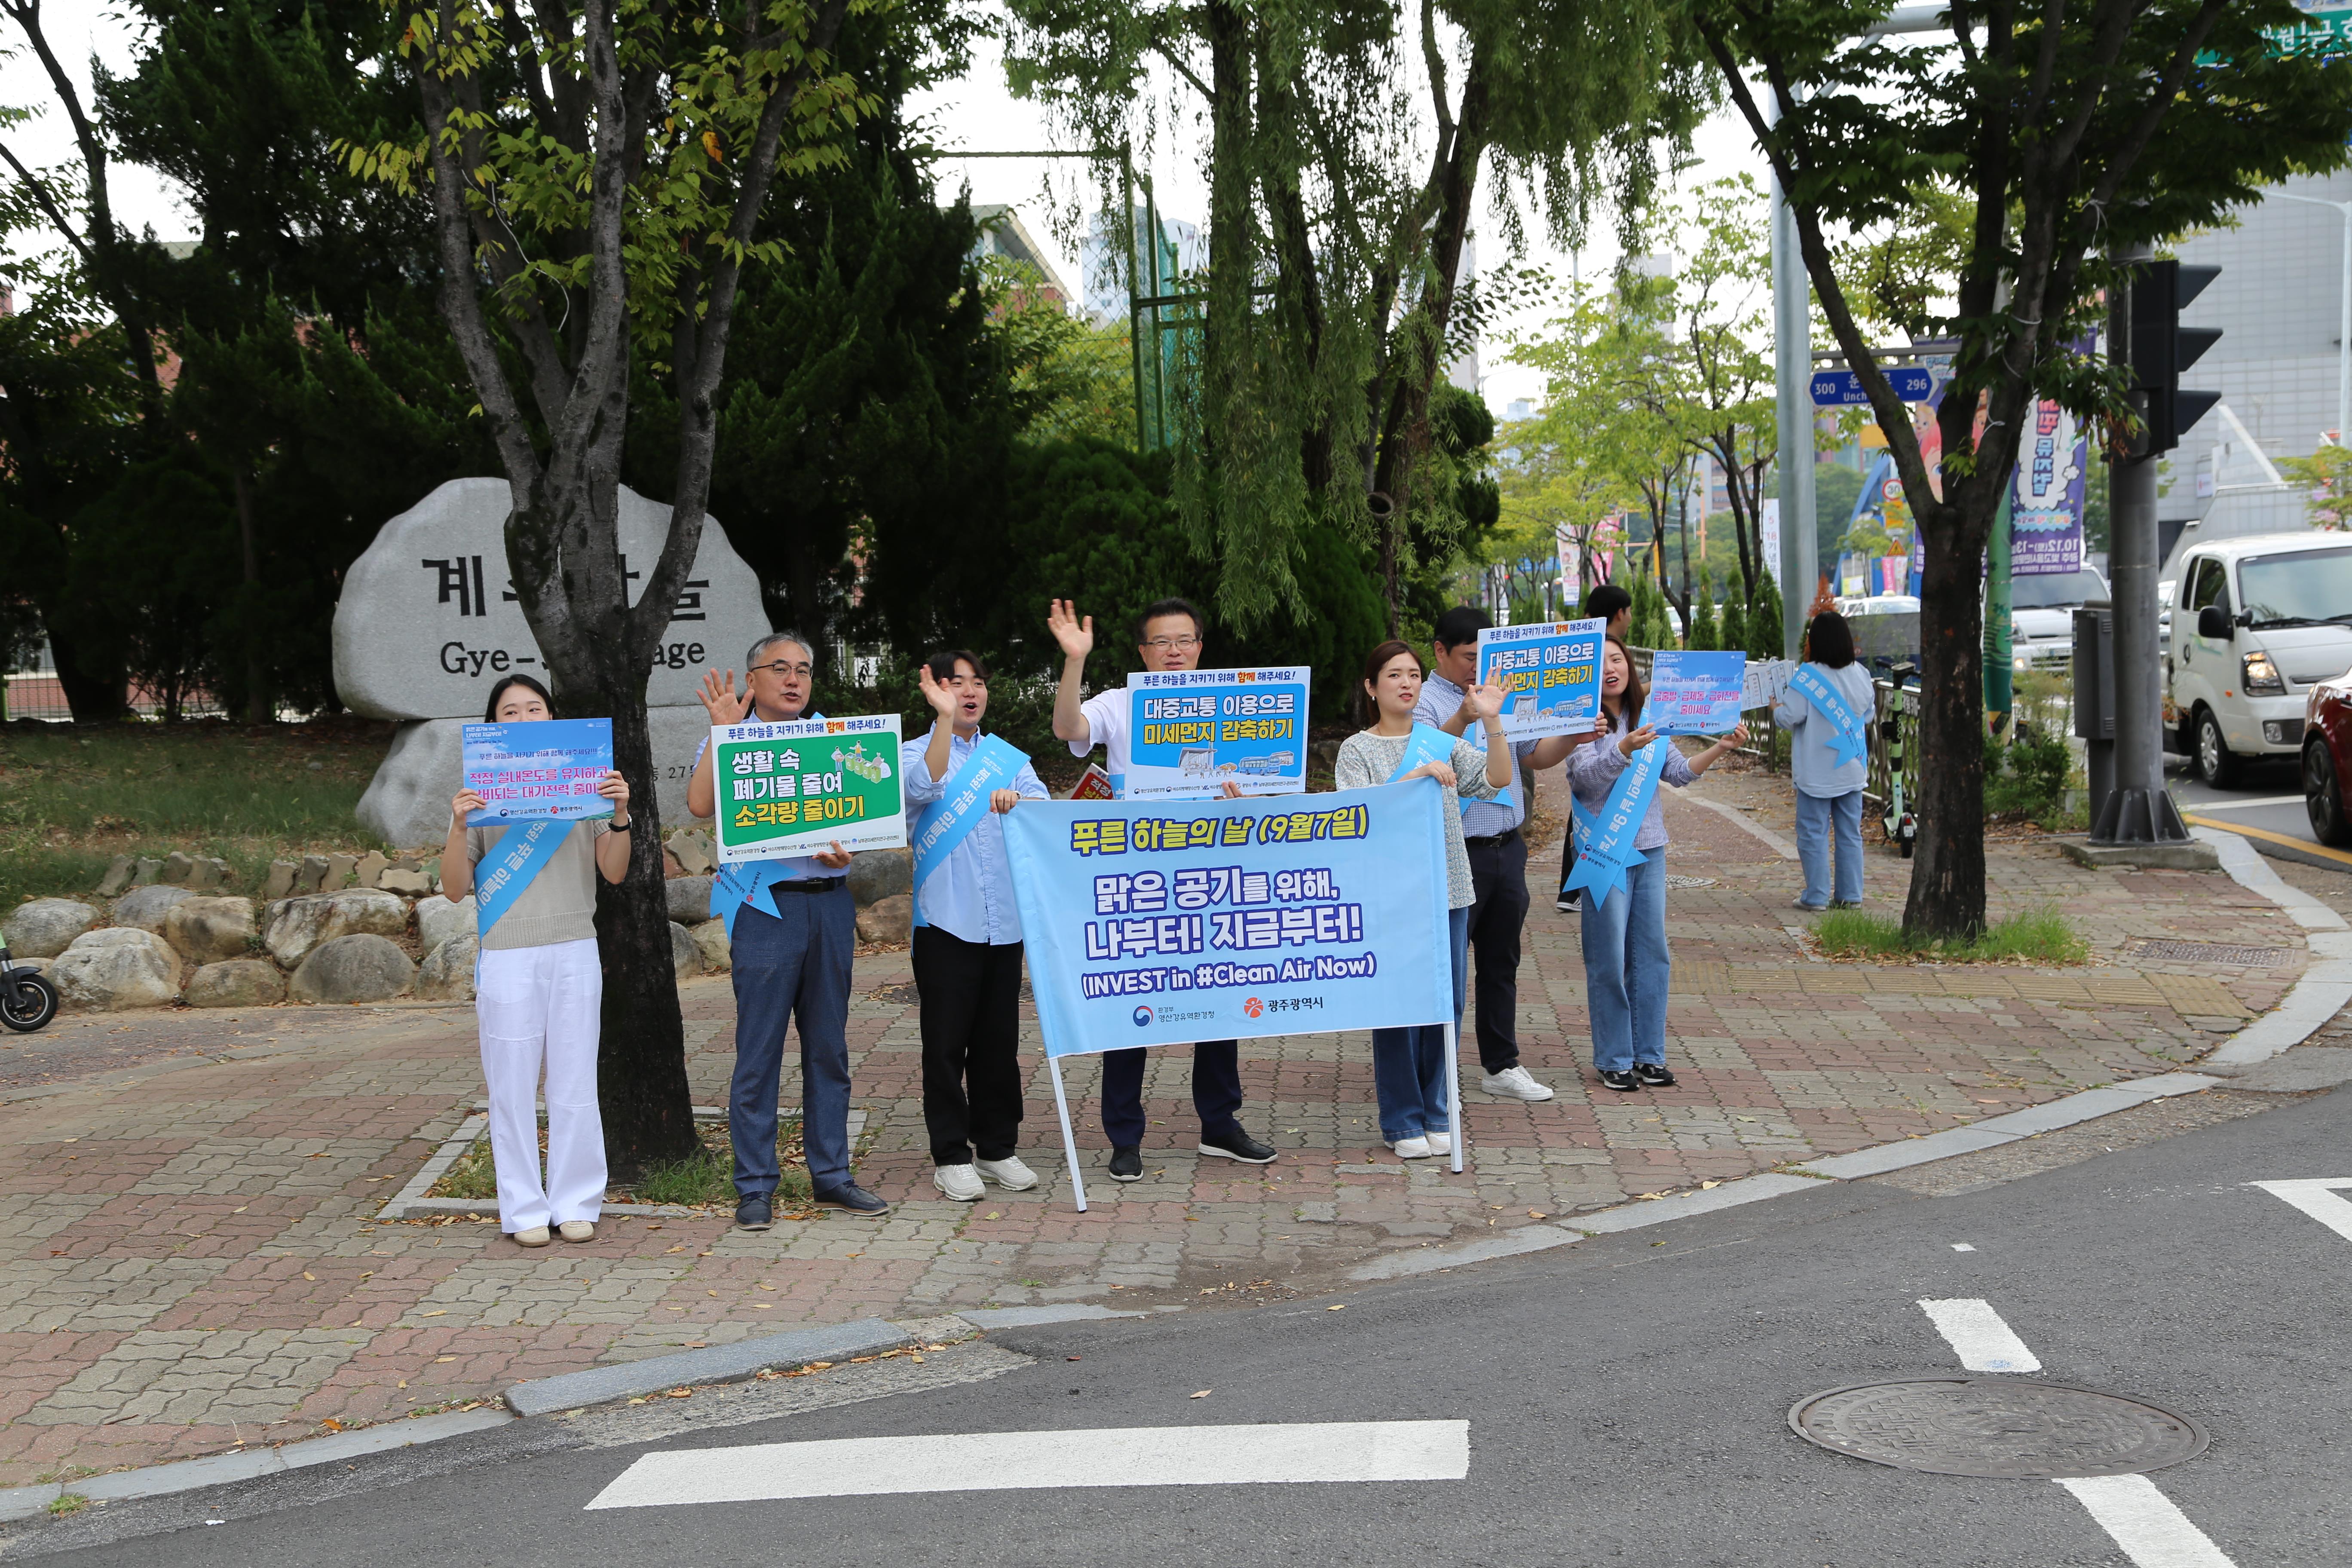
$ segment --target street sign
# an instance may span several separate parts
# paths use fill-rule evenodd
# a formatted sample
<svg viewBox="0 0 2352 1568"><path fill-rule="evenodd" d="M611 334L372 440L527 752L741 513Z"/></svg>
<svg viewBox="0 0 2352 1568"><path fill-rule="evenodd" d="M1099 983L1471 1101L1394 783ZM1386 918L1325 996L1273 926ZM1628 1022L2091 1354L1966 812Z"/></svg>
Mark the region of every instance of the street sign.
<svg viewBox="0 0 2352 1568"><path fill-rule="evenodd" d="M1869 402L1857 372L1850 370L1814 371L1811 379L1811 398L1816 406L1860 405ZM1924 402L1932 395L1934 379L1932 372L1922 366L1889 366L1885 373L1896 396L1906 403Z"/></svg>

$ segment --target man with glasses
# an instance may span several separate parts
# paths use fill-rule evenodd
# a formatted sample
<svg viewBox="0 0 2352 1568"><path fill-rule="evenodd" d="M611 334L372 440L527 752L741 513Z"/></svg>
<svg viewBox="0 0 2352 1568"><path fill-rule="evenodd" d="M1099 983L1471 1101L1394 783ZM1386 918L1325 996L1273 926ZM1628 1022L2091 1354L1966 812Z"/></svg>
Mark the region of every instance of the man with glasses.
<svg viewBox="0 0 2352 1568"><path fill-rule="evenodd" d="M782 1044L788 1022L798 1021L803 1074L803 1142L817 1205L872 1217L888 1213L888 1204L854 1182L846 1121L851 1084L845 1031L856 937L856 908L844 874L851 857L834 843L825 853L777 859L775 879L742 904L734 920L730 947L738 1026L729 1116L738 1194L737 1225L748 1230L770 1229L780 1172L776 1153ZM775 633L756 641L747 652L745 690L737 695L732 672L708 671L698 695L715 727L757 719L776 723L823 716L807 712L814 671L809 645L791 633ZM697 819L714 816L718 801L707 734L688 787L687 807Z"/></svg>
<svg viewBox="0 0 2352 1568"><path fill-rule="evenodd" d="M1079 693L1086 661L1095 644L1091 616L1079 620L1069 602L1055 600L1049 610L1048 626L1066 657L1054 714L1054 732L1079 758L1102 745L1114 794L1123 797L1130 755L1129 696L1124 688L1108 689L1080 703ZM1235 1118L1244 1101L1236 1040L1195 1043L1193 1047L1192 1096L1201 1126L1200 1154L1260 1165L1276 1159L1277 1150L1251 1137ZM1103 1052L1102 1085L1103 1123L1114 1151L1107 1174L1118 1183L1136 1182L1143 1173L1139 1147L1146 1127L1141 1090L1148 1054L1142 1047ZM1138 622L1138 654L1145 668L1164 672L1198 668L1204 628L1198 609L1181 598L1166 598L1147 606Z"/></svg>

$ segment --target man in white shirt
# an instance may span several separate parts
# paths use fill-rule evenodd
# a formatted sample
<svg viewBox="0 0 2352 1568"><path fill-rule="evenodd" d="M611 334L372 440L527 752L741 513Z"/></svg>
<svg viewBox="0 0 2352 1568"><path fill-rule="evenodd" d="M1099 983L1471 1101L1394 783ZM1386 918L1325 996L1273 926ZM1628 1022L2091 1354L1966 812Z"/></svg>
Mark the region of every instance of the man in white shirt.
<svg viewBox="0 0 2352 1568"><path fill-rule="evenodd" d="M1055 706L1053 732L1082 759L1100 744L1114 793L1123 798L1130 755L1129 693L1125 688L1110 688L1081 702L1079 693L1087 658L1095 646L1091 616L1081 621L1068 602L1056 600L1049 611L1048 626L1066 655ZM1278 1151L1251 1137L1235 1119L1244 1099L1238 1069L1238 1043L1231 1039L1193 1045L1192 1098L1201 1124L1199 1153L1255 1164L1271 1163ZM1143 1174L1139 1147L1146 1123L1140 1097L1148 1051L1131 1047L1103 1052L1102 1090L1104 1128L1114 1149L1108 1173L1113 1181L1133 1182ZM1198 609L1183 599L1169 598L1148 606L1138 622L1138 656L1146 668L1186 671L1199 667L1204 626Z"/></svg>
<svg viewBox="0 0 2352 1568"><path fill-rule="evenodd" d="M777 878L743 903L734 921L730 948L738 1026L729 1116L738 1194L737 1225L751 1231L771 1228L774 1191L780 1179L776 1148L782 1050L788 1022L798 1019L803 1074L803 1142L816 1204L870 1217L886 1215L890 1205L853 1180L846 1125L850 1081L845 1030L856 939L856 908L844 874L851 858L835 844L816 855L777 858ZM753 644L747 655L745 690L737 696L732 673L708 672L698 695L715 726L740 723L753 714L770 723L807 718L814 673L811 649L793 633L775 633ZM698 819L715 816L718 802L708 734L688 785L687 809Z"/></svg>
<svg viewBox="0 0 2352 1568"><path fill-rule="evenodd" d="M1476 1010L1475 1035L1487 1094L1538 1102L1555 1094L1523 1068L1516 1036L1517 972L1521 957L1521 931L1530 901L1526 875L1527 849L1522 832L1531 773L1561 763L1583 736L1555 736L1512 745L1513 773L1507 800L1484 801L1465 798L1461 803L1464 847L1471 867L1475 894L1469 918L1468 944L1475 956ZM1476 681L1476 635L1493 624L1482 610L1458 605L1441 614L1434 626L1433 666L1415 709L1415 720L1459 736L1474 717L1464 702L1465 691Z"/></svg>

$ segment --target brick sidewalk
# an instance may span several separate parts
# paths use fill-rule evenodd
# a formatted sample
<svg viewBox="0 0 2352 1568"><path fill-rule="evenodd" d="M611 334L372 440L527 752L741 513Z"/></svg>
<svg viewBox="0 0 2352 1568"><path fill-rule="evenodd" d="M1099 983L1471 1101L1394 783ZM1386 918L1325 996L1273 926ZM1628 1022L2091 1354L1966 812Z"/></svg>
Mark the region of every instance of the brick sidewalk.
<svg viewBox="0 0 2352 1568"><path fill-rule="evenodd" d="M2057 901L2092 941L2099 961L2071 972L1820 963L1795 931L1795 867L1726 816L1670 795L1671 872L1705 882L1671 892L1673 1091L1614 1097L1591 1081L1575 923L1550 910L1557 847L1538 851L1518 1026L1528 1066L1559 1094L1544 1105L1467 1096L1471 1169L1400 1163L1378 1143L1366 1037L1318 1035L1244 1043L1247 1126L1285 1151L1262 1170L1194 1156L1185 1052L1154 1057L1146 1180L1122 1188L1105 1181L1091 1059L1067 1073L1094 1210L1071 1209L1032 1020L1026 1156L1049 1180L1039 1191L961 1205L938 1201L928 1181L915 1009L885 994L911 978L904 953L860 959L850 1033L856 1101L869 1111L860 1178L900 1206L881 1223L831 1215L739 1235L720 1217L608 1221L595 1244L525 1252L481 1224L372 1220L481 1094L469 1009L416 1006L71 1016L0 1050L0 1488L271 1443L492 1396L511 1381L809 1323L1070 1300L1137 1309L1248 1300L1321 1287L1379 1252L1531 1222L1958 1125L2109 1081L2176 1069L2285 992L2306 958L2296 927L2265 902L2214 874L2089 872L2037 840L1990 846L1995 911ZM684 985L694 1098L721 1102L733 1040L729 983L709 978ZM2276 967L2248 971L2117 957L2139 938L2173 938L2285 949ZM1785 836L1791 808L1783 779L1717 771L1699 792ZM1873 851L1873 902L1898 909L1905 863Z"/></svg>

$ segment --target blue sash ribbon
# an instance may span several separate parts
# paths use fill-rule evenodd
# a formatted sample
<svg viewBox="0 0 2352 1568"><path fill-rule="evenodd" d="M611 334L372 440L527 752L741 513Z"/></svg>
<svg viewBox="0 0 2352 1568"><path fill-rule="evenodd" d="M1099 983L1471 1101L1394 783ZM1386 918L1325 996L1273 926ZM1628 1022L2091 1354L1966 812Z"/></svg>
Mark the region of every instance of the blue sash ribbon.
<svg viewBox="0 0 2352 1568"><path fill-rule="evenodd" d="M1790 679L1790 689L1801 695L1831 727L1832 734L1830 743L1839 763L1864 761L1867 753L1867 739L1859 718L1817 667L1810 663L1800 666Z"/></svg>
<svg viewBox="0 0 2352 1568"><path fill-rule="evenodd" d="M1451 762L1458 739L1434 726L1415 722L1400 762L1387 782L1393 783L1414 769L1431 762ZM1510 790L1507 787L1492 797L1492 805L1510 805ZM1465 809L1472 798L1461 793L1457 784L1456 812Z"/></svg>
<svg viewBox="0 0 2352 1568"><path fill-rule="evenodd" d="M709 901L710 915L722 921L731 943L734 922L741 907L749 900L759 910L782 917L772 894L764 893L770 882L788 879L785 866L777 859L719 865L713 873Z"/></svg>
<svg viewBox="0 0 2352 1568"><path fill-rule="evenodd" d="M1577 864L1562 890L1582 888L1591 890L1596 906L1604 901L1610 890L1622 885L1629 868L1643 857L1634 845L1654 797L1671 742L1662 737L1633 754L1607 806L1597 816L1578 804L1574 811L1580 834Z"/></svg>
<svg viewBox="0 0 2352 1568"><path fill-rule="evenodd" d="M997 735L982 736L950 778L941 797L927 805L918 817L911 837L914 900L913 925L929 925L921 911L921 889L928 879L944 866L946 859L988 816L990 795L995 789L1010 787L1029 758Z"/></svg>
<svg viewBox="0 0 2352 1568"><path fill-rule="evenodd" d="M478 933L485 937L548 865L575 824L571 821L542 820L509 826L484 858L485 875L478 870L474 887L478 907Z"/></svg>

